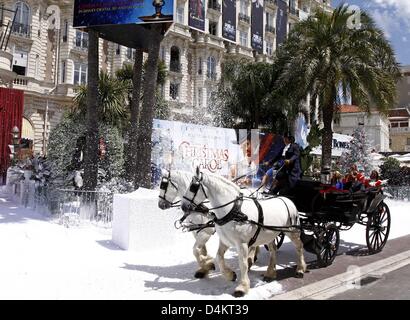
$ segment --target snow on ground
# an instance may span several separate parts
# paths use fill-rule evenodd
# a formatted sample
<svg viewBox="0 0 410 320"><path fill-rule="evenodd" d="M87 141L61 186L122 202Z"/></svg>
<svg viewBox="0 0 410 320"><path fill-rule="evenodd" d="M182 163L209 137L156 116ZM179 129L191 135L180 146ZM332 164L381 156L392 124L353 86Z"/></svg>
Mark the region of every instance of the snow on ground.
<svg viewBox="0 0 410 320"><path fill-rule="evenodd" d="M178 232L179 244L172 248L166 246L143 252L123 251L111 242L111 229L104 229L89 225L67 228L41 214L18 205L3 193L0 193L0 250L1 254L0 299L124 299L161 300L234 299L231 295L237 283L227 282L218 271L212 272L208 278L199 280L193 277L197 264L192 254L193 236L169 227L169 232ZM266 299L273 295L282 292L280 282L264 283L261 278L268 262L268 253L262 248L258 261L250 272L251 286L250 292L244 299ZM390 240L410 233L410 203L387 200L392 216L392 224ZM365 227L355 226L352 230L341 233L341 249L365 244ZM285 243L278 253L278 269L294 263L296 257L292 245ZM226 255L227 262L235 271L239 272L235 253L229 250ZM217 236L213 236L209 242L208 251L214 257L218 244ZM306 254L306 261L315 260L313 256Z"/></svg>

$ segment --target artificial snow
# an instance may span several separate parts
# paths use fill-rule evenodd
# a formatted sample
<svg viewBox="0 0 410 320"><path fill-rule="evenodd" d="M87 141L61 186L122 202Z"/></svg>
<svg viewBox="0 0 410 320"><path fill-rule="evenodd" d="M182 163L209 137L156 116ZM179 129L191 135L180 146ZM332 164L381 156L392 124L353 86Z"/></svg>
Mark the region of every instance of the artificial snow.
<svg viewBox="0 0 410 320"><path fill-rule="evenodd" d="M175 209L162 211L157 208L157 192L154 199L140 199L147 204L141 214L146 230L156 241L132 250L123 250L112 242L112 229L98 228L92 225L84 225L68 228L45 216L23 207L10 200L8 195L0 193L0 247L2 266L0 276L0 299L119 299L164 300L233 299L232 294L238 282L227 282L218 270L211 272L208 278L196 280L193 276L197 268L197 263L192 253L194 239L192 235L174 229L173 225L159 228L154 224L148 223L151 219L168 221L168 217L180 217L181 213ZM243 299L266 299L283 291L279 282L266 283L261 280L268 262L268 253L262 248L258 260L249 273L251 284L250 292ZM392 226L389 239L409 234L410 218L409 211L410 203L387 200L392 216ZM341 251L346 246L358 246L365 243L365 227L355 226L352 230L341 233ZM277 254L278 269L295 264L296 256L293 246L286 241ZM235 251L231 250L226 253L227 264L235 271L239 273ZM208 249L210 255L215 256L219 240L216 235L209 240ZM306 254L307 261L316 259L310 255ZM148 201L156 204L151 208L147 205Z"/></svg>

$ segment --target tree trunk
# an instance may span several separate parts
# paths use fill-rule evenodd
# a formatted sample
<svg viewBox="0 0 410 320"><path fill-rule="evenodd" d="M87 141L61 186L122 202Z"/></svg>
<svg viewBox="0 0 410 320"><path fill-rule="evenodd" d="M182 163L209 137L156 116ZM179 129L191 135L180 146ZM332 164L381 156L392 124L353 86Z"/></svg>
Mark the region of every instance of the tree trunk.
<svg viewBox="0 0 410 320"><path fill-rule="evenodd" d="M87 95L87 113L86 117L87 123L87 132L86 143L84 153L84 188L87 190L95 190L98 179L98 135L99 113L100 113L98 104L99 98L98 90L99 72L99 39L98 32L90 29L88 33L89 35L88 62L88 72Z"/></svg>
<svg viewBox="0 0 410 320"><path fill-rule="evenodd" d="M321 168L323 169L325 167L331 168L331 158L333 138L332 126L333 118L333 103L329 103L323 110L323 123L324 125L322 137L322 163Z"/></svg>
<svg viewBox="0 0 410 320"><path fill-rule="evenodd" d="M144 98L140 117L140 121L138 129L137 146L137 151L138 155L137 162L137 172L135 180L135 184L146 188L151 188L151 151L152 147L151 143L152 135L153 118L155 105L155 96L157 83L158 65L159 59L160 43L163 37L162 34L162 25L154 25L151 30L151 38L152 40L149 48L145 80L144 81Z"/></svg>
<svg viewBox="0 0 410 320"><path fill-rule="evenodd" d="M140 109L141 85L142 79L143 57L143 50L140 48L136 48L136 54L134 63L133 76L133 83L132 100L130 106L131 115L130 122L129 140L127 154L126 169L126 176L129 181L135 181L137 172L137 148L138 144L137 139L139 115ZM135 184L134 182L134 186L137 187Z"/></svg>

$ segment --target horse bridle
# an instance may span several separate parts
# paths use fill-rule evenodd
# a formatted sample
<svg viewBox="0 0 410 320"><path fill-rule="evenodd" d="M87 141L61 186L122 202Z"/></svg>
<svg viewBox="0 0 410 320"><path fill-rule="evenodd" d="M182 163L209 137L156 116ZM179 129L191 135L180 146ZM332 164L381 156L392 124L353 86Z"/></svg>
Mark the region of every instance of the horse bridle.
<svg viewBox="0 0 410 320"><path fill-rule="evenodd" d="M195 203L194 200L198 193L200 188L201 188L205 196L205 199L208 199L208 196L206 192L202 183L203 179L203 175L201 171L201 178L194 176L192 180L191 184L189 188L189 191L193 193L194 195L191 200L184 195L183 198L189 202L193 205L194 205L194 209L195 211L199 211L205 201L205 200L198 204ZM209 211L222 208L227 206L233 203L235 204L233 210L236 206L237 208L237 203L238 201L242 201L244 197L242 193L240 195L231 201L219 206L211 208L208 208Z"/></svg>
<svg viewBox="0 0 410 320"><path fill-rule="evenodd" d="M160 190L162 190L164 191L164 195L163 196L159 195L159 198L163 200L167 203L170 204L171 207L173 207L177 206L180 201L181 200L179 200L175 202L170 201L167 199L166 198L166 192L167 194L169 184L170 184L176 189L174 190L178 190L178 186L170 179L170 173L169 171L168 177L162 177L160 185Z"/></svg>
<svg viewBox="0 0 410 320"><path fill-rule="evenodd" d="M193 195L192 199L187 198L184 194L183 198L192 204L193 204L195 209L199 207L203 204L204 201L198 204L195 203L194 200L198 194L198 193L201 188L207 200L208 196L202 184L203 176L202 171L201 173L201 177L199 178L195 176L192 179L192 181L190 185L189 190Z"/></svg>

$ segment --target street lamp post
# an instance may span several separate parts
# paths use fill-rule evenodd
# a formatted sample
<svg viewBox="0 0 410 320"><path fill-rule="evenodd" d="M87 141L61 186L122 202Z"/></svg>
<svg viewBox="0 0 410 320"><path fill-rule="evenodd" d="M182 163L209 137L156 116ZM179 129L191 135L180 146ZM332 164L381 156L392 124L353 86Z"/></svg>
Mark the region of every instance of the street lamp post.
<svg viewBox="0 0 410 320"><path fill-rule="evenodd" d="M16 126L15 125L12 129L11 136L12 134L12 143L14 148L13 151L13 155L12 164L13 166L16 165L17 161L17 157L19 145L19 140L20 132L18 127Z"/></svg>

